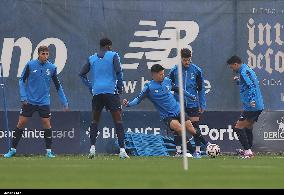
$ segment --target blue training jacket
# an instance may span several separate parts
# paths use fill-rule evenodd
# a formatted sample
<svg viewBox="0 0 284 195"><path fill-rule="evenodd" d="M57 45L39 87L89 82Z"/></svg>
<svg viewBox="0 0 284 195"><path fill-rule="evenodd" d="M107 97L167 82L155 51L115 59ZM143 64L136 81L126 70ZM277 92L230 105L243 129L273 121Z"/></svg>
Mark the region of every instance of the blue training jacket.
<svg viewBox="0 0 284 195"><path fill-rule="evenodd" d="M167 77L160 83L153 80L152 80L144 86L143 90L140 93L136 98L129 102L128 107L130 107L138 104L146 97L154 104L155 108L159 111L161 119L164 119L168 117L174 117L179 115L180 113L180 106L179 102L175 99L171 91L172 91L172 81L168 78ZM191 94L185 91L184 90L185 95L194 99L195 97ZM178 90L177 87L176 90Z"/></svg>
<svg viewBox="0 0 284 195"><path fill-rule="evenodd" d="M184 98L185 106L187 108L199 107L203 109L203 111L206 107L205 90L204 78L203 77L202 71L198 66L194 64L190 64L188 68L183 67L182 65L183 83L184 90L188 92L197 97L197 101L187 97ZM168 76L173 82L177 87L178 85L178 67L176 64L170 71L168 75ZM176 99L179 101L179 93L177 92L178 93L174 93Z"/></svg>
<svg viewBox="0 0 284 195"><path fill-rule="evenodd" d="M61 102L66 108L68 106L68 102L63 90L63 89L57 76L57 67L53 64L51 62L47 61L44 63L42 65L38 59L36 60L32 60L28 62L25 66L20 78L19 82L20 90L20 95L21 101L26 101L33 105L50 105L50 84L51 80L53 80Z"/></svg>
<svg viewBox="0 0 284 195"><path fill-rule="evenodd" d="M88 62L85 66L81 71L80 76L83 82L91 91L92 95L105 94L116 94L122 92L123 76L119 55L115 52L111 51L103 51L99 53L96 53L88 58ZM86 75L90 70L91 76L91 81L89 81Z"/></svg>
<svg viewBox="0 0 284 195"><path fill-rule="evenodd" d="M237 83L240 87L240 94L241 102L243 103L243 107L244 111L255 111L262 110L264 109L264 105L262 96L261 91L259 86L259 82L255 73L248 65L244 64L242 64L238 72L239 74L239 80ZM256 105L257 106L253 107L249 104L253 101L255 101Z"/></svg>

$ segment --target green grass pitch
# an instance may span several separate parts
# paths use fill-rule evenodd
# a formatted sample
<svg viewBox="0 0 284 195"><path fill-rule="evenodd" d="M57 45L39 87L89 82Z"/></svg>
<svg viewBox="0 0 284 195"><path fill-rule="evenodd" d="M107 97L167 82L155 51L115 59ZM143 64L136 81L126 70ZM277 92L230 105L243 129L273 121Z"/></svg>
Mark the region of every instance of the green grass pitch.
<svg viewBox="0 0 284 195"><path fill-rule="evenodd" d="M222 155L214 159L207 157L200 159L195 159L189 158L189 168L186 172L183 168L183 159L172 157L131 157L131 159L121 159L116 155L100 155L93 159L89 159L85 156L79 156L58 156L53 159L48 159L43 156L32 156L30 157L20 156L9 159L0 158L0 189L70 189L74 188L79 189L95 189L99 188L108 189L135 189L139 188L156 189L176 189L180 188L184 189L199 188L197 189L220 188L284 188L284 156L263 155L250 159L240 159L235 156L230 156Z"/></svg>

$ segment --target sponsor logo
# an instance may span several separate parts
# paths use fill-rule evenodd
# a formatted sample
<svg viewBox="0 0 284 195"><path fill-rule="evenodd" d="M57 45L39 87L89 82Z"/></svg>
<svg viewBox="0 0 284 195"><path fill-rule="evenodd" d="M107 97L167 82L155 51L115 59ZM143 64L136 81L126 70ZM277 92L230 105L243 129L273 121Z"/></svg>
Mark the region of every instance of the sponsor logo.
<svg viewBox="0 0 284 195"><path fill-rule="evenodd" d="M178 61L176 49L179 44L179 48L188 48L192 50L191 46L189 44L193 42L197 38L199 31L199 26L196 22L192 21L166 21L164 28L160 34L158 31L156 21L146 20L140 20L139 24L142 29L148 28L147 30L139 31L135 31L134 35L137 40L141 39L144 41L133 41L129 43L129 48L135 48L136 52L129 52L124 55L124 60L126 61L129 59L138 61L136 62L127 64L123 64L123 69L137 69L139 65L139 61L143 58L146 59L148 69L150 69L152 65L158 63L163 65L167 69L171 69ZM182 33L180 32L184 32L183 38L177 39L177 33Z"/></svg>
<svg viewBox="0 0 284 195"><path fill-rule="evenodd" d="M279 23L273 24L268 22L262 23L256 23L253 18L250 18L247 23L248 33L249 33L247 55L248 53L248 63L253 69L255 68L263 70L270 74L274 72L282 73L284 72L284 68L283 64L284 60L284 52L277 48L281 48L284 42L281 38L281 32L283 32L283 25Z"/></svg>
<svg viewBox="0 0 284 195"><path fill-rule="evenodd" d="M278 130L276 131L271 131L267 132L269 131L264 132L263 137L264 135L264 140L283 140L284 142L284 116L282 116L281 119L276 121L276 122L278 125Z"/></svg>
<svg viewBox="0 0 284 195"><path fill-rule="evenodd" d="M150 134L159 135L161 131L161 128L157 127L144 127L146 128L141 127L141 128L136 127L134 128L127 128L127 132L139 133ZM115 128L103 127L102 131L100 132L99 130L98 135L103 134L101 135L103 139L112 138L117 138L115 131ZM85 133L86 133L87 136L90 137L90 128L88 128Z"/></svg>
<svg viewBox="0 0 284 195"><path fill-rule="evenodd" d="M20 48L20 54L19 61L19 65L17 75L17 77L20 77L23 70L27 62L31 60L31 55L33 56L32 59L37 59L38 57L38 47L42 45L47 45L45 46L53 45L56 49L55 58L55 62L53 63L57 65L57 72L60 73L63 69L67 60L67 49L65 43L61 40L57 38L47 38L39 42L37 46L35 48L33 52L32 50L33 46L31 41L29 38L25 37L20 37L20 38L16 40L15 38L4 38L1 57L0 59L0 63L4 64L3 65L4 71L3 77L9 77L13 51L16 47Z"/></svg>
<svg viewBox="0 0 284 195"><path fill-rule="evenodd" d="M215 128L209 128L209 126L207 125L199 125L200 130L202 135L209 136L210 139L214 141L219 140L238 140L237 134L233 131L232 125L228 125L228 127L226 128L219 128L221 129Z"/></svg>
<svg viewBox="0 0 284 195"><path fill-rule="evenodd" d="M73 128L70 130L53 130L52 133L52 138L67 138L71 139L75 138L75 129ZM44 138L44 131L42 130L33 129L29 129L25 128L23 132L23 134L22 138L26 139L27 138L36 138L36 139L40 138ZM9 134L7 131L1 130L0 131L0 138L14 137L14 131L9 131Z"/></svg>

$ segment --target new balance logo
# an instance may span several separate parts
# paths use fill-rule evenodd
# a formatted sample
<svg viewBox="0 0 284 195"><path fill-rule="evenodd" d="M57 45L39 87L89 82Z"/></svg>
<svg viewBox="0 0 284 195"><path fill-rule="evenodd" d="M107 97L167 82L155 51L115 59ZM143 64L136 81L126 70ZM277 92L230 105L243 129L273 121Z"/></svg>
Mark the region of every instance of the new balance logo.
<svg viewBox="0 0 284 195"><path fill-rule="evenodd" d="M196 39L199 32L199 27L197 23L193 21L166 21L164 28L160 34L157 29L156 21L140 20L139 24L143 29L147 28L147 30L140 31L136 31L134 34L135 37L140 40L145 40L141 42L139 41L134 41L129 43L129 47L134 49L132 50L136 52L129 52L124 55L124 59L126 62L134 59L135 63L129 63L123 64L123 69L137 69L139 65L139 61L143 58L146 58L148 70L154 64L158 63L163 65L165 69L169 69L177 63L177 58L176 49L178 43L180 48L184 48L186 47L192 50L191 46L189 44L193 42ZM177 28L182 34L181 38L179 39L177 44L176 34Z"/></svg>

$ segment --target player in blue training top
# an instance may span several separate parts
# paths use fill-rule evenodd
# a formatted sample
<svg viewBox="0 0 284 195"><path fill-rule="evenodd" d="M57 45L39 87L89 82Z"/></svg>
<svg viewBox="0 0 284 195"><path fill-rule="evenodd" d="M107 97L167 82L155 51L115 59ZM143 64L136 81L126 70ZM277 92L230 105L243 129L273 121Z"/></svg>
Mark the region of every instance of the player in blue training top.
<svg viewBox="0 0 284 195"><path fill-rule="evenodd" d="M240 97L243 104L243 111L239 119L236 123L234 130L237 134L240 142L244 149L245 150L237 150L242 156L244 158L250 158L254 155L251 150L253 143L253 124L257 121L259 116L264 108L264 105L262 96L261 91L259 86L259 82L255 73L248 65L242 63L242 60L237 56L233 56L227 60L227 63L232 70L238 74L238 76L235 76L234 79L240 88Z"/></svg>
<svg viewBox="0 0 284 195"><path fill-rule="evenodd" d="M182 130L180 120L180 105L178 101L174 97L171 91L177 91L178 89L174 84L173 86L172 80L164 76L164 69L160 64L156 64L151 67L152 79L149 83L145 84L145 86L139 96L129 102L125 98L123 101L124 105L130 107L138 104L146 97L151 101L159 112L161 118L169 128L180 135ZM185 122L186 130L193 135L195 141L202 137L200 131L196 131L192 124L187 115L185 117ZM196 97L184 90L184 95L195 101ZM194 157L197 158L201 158L201 154Z"/></svg>
<svg viewBox="0 0 284 195"><path fill-rule="evenodd" d="M104 38L100 40L100 51L89 57L86 64L82 68L79 75L82 79L83 83L89 88L90 92L93 96L92 103L92 111L93 113L92 122L90 126L90 140L91 144L89 158L94 158L96 150L95 146L98 133L98 126L100 118L101 113L104 107L111 112L113 120L115 124L116 132L118 138L118 142L120 149L119 158L129 158L125 150L124 135L124 130L122 120L122 112L119 94L122 94L123 74L119 56L116 52L112 51L112 42L109 38ZM91 75L91 82L87 79L87 74L89 71Z"/></svg>
<svg viewBox="0 0 284 195"><path fill-rule="evenodd" d="M199 126L200 115L203 113L206 107L205 90L204 79L201 68L196 65L192 63L191 59L192 55L191 51L187 48L183 48L181 51L181 56L183 84L185 90L197 97L197 99L193 101L192 99L185 96L184 99L185 107L185 111L189 117L190 120L196 131L200 131ZM168 76L172 81L176 85L178 85L178 65L175 65L169 72ZM196 149L197 153L192 154L194 155L200 155L200 149L201 143L206 146L210 143L201 137L197 141L196 145ZM175 135L175 142L176 146L181 145L181 136ZM179 101L179 93L175 92L174 94L177 101Z"/></svg>
<svg viewBox="0 0 284 195"><path fill-rule="evenodd" d="M12 141L12 147L9 152L4 155L5 158L10 158L16 154L16 148L22 136L24 127L28 121L29 117L33 117L32 116L34 112L38 111L39 115L41 119L44 130L44 137L46 145L46 156L51 158L56 156L51 150L52 140L52 131L50 121L51 114L50 109L50 85L51 79L54 83L57 91L59 95L60 100L64 107L64 111L68 111L68 102L65 96L63 89L57 76L57 68L55 65L48 61L49 54L49 50L47 46L40 46L38 49L38 59L29 61L24 68L19 81L20 89L20 99L22 103L22 107L20 113L18 123L14 131Z"/></svg>

